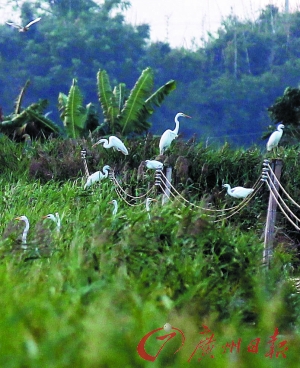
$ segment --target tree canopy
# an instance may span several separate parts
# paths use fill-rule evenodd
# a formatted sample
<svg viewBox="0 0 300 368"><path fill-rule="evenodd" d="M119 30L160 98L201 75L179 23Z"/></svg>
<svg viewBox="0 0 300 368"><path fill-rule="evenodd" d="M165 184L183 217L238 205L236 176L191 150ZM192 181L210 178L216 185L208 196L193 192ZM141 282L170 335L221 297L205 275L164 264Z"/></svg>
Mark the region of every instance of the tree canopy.
<svg viewBox="0 0 300 368"><path fill-rule="evenodd" d="M191 50L182 48L171 48L167 42L150 42L148 24L134 26L125 22L122 11L130 5L130 1L116 0L107 0L102 3L90 0L69 1L65 0L44 0L37 3L30 1L24 2L21 8L21 20L25 24L36 16L41 16L42 20L23 34L5 24L0 26L0 75L1 91L0 106L5 117L14 110L13 102L28 78L31 82L24 99L26 106L43 99L48 100L51 119L60 124L57 100L60 92L67 94L74 78L79 82L83 104L91 102L99 107L95 77L99 70L105 70L110 77L110 83L115 86L124 83L130 91L146 67L152 68L155 78L154 88L164 85L168 80L175 80L178 88L151 117L152 132L160 134L171 125L176 112L183 111L193 117L188 125L182 123L181 132L187 139L196 132L198 139L220 142L229 141L245 145L261 142L261 137L271 121L268 109L287 87L297 88L300 77L299 45L300 41L300 12L282 13L272 4L262 9L256 20L241 20L232 14L224 20L215 35L209 34L207 39ZM100 121L105 120L99 108Z"/></svg>

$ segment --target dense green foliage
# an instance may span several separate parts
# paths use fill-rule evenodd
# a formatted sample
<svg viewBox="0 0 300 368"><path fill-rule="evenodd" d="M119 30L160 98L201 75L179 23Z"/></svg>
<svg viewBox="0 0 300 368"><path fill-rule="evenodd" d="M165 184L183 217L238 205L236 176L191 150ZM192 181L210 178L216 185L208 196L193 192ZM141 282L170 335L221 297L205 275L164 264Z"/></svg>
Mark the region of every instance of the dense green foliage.
<svg viewBox="0 0 300 368"><path fill-rule="evenodd" d="M119 211L114 218L109 200L118 198L111 181L107 180L83 192L82 163L80 159L80 149L83 144L88 148L88 164L91 172L108 163L115 168L115 174L124 189L135 195L144 192L154 180L153 173L137 173L137 163L158 151L157 139L148 137L146 143L137 139L126 142L131 153L125 170L123 155L99 149L90 150L90 141L60 140L53 139L43 144L35 140L30 147L14 143L4 135L1 139L1 209L2 207L0 261L1 295L0 338L2 367L40 366L67 367L96 367L100 366L129 367L147 366L137 353L136 346L144 335L168 322L184 332L186 339L183 349L174 356L178 340L168 343L153 366L184 367L201 338L202 325L208 326L215 335L214 359L202 357L206 367L225 366L235 367L248 366L270 367L270 359L264 356L269 350L268 341L277 326L279 330L278 343L286 339L289 348L286 360L281 356L272 358L272 367L280 367L286 363L290 367L298 367L299 297L289 277L288 263L297 264L297 255L291 246L287 228L282 218L278 218L277 246L270 271L262 266L262 242L260 238L264 225L268 193L263 188L256 198L238 215L230 221L215 223L202 211L182 204L177 199L161 207L160 201L152 205L150 220L141 200L139 207L132 207L119 200ZM221 188L222 180L238 184L252 183L260 176L262 156L257 148L234 151L227 145L218 150L177 141L171 150L170 161L175 160L174 176L176 188L193 202L202 205L209 201L219 208L234 203L233 198L226 198ZM282 182L292 196L296 195L300 180L296 173L299 157L293 150L287 150L284 160L285 165ZM16 240L22 232L23 224L16 223L14 217L27 213L31 224L28 236L28 251L20 249ZM60 212L62 223L61 233L57 236L54 224L49 220L42 220L43 215ZM223 352L222 346L242 338L240 353ZM247 345L257 337L262 338L258 354L247 353ZM155 354L160 346L154 340L147 345L148 352ZM191 361L190 366L199 366L200 349ZM295 171L293 181L286 173ZM213 193L216 197L208 199L207 195Z"/></svg>
<svg viewBox="0 0 300 368"><path fill-rule="evenodd" d="M220 142L229 141L250 146L251 141L260 145L260 137L270 123L267 110L289 85L292 89L298 86L300 76L299 57L299 12L288 14L280 13L275 6L269 5L261 11L257 19L242 21L233 15L223 20L216 35L212 35L203 43L195 44L194 50L172 49L166 42L149 43L149 26L145 24L134 26L125 23L122 11L129 2L119 0L107 1L100 5L95 1L82 0L75 3L66 1L39 1L40 7L34 7L30 2L23 4L21 16L24 23L38 15L42 16L42 21L24 34L19 34L17 30L4 24L0 26L0 52L1 58L0 71L2 115L7 116L13 110L12 102L18 94L18 90L29 77L31 84L25 99L26 106L41 99L48 99L51 119L58 123L57 98L60 91L66 94L73 79L77 79L83 95L83 104L89 102L99 107L95 85L95 76L99 70L105 70L111 78L111 84L117 86L124 83L130 91L141 74L148 66L154 71L156 88L174 79L177 83L176 92L170 95L163 106L155 112L149 121L153 132L160 133L169 127L176 112L183 111L194 118L180 128L186 138L195 133L199 139ZM99 108L100 124L104 121Z"/></svg>

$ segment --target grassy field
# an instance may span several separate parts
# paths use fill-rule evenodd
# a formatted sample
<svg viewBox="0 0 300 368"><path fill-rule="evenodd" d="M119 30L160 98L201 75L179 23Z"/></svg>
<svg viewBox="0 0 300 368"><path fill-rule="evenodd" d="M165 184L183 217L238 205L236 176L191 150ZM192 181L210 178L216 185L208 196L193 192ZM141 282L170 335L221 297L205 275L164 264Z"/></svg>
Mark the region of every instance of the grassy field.
<svg viewBox="0 0 300 368"><path fill-rule="evenodd" d="M120 201L118 214L112 217L112 205L107 202L118 198L111 182L107 180L87 191L83 190L84 181L80 178L64 181L33 179L29 177L29 159L22 151L22 146L6 146L14 152L12 160L1 156L2 173L0 177L1 196L0 293L1 312L0 317L0 367L158 367L299 367L299 295L290 279L288 264L293 261L293 255L278 245L269 271L262 264L262 245L261 232L241 228L234 222L213 224L202 212L172 201L162 207L161 200L152 204L150 220L141 200L140 206L131 207ZM142 360L136 349L140 341L150 331L163 327L167 322L184 333L185 342L181 350L174 354L181 344L181 336L179 332L166 344L154 362ZM155 355L164 342L155 337L169 334L169 330L160 330L147 340L145 347L148 354ZM17 240L23 232L24 223L14 220L19 215L27 215L30 221L27 250L23 250ZM54 222L41 217L54 212L59 212L62 222L61 231L57 235ZM277 328L279 333L274 342L274 356L266 357L272 347L270 340ZM248 345L260 339L257 353L247 351Z"/></svg>

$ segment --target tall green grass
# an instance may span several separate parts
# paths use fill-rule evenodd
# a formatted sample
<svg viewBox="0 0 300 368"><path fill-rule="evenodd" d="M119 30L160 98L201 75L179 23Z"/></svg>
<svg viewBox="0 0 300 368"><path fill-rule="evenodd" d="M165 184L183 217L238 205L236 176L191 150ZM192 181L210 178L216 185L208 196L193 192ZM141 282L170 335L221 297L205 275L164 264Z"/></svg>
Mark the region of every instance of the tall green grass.
<svg viewBox="0 0 300 368"><path fill-rule="evenodd" d="M294 262L294 255L283 246L277 246L269 271L262 264L262 239L263 221L251 217L259 208L263 209L264 193L259 201L247 210L242 220L214 224L201 212L174 201L162 206L160 201L151 205L151 220L143 206L132 207L120 201L117 215L112 217L112 207L108 202L117 197L111 182L107 180L84 192L79 171L77 178L48 180L33 178L29 169L32 162L48 152L57 152L54 141L42 146L36 141L31 152L23 153L23 146L5 142L12 157L11 164L7 157L2 156L3 170L0 176L1 197L0 286L0 367L182 367L186 366L227 367L298 367L299 325L299 295L291 281L288 264ZM168 342L155 362L145 362L137 352L137 346L142 337L150 331L163 326L167 322L184 332L186 341L182 349L174 355L180 344L179 336ZM200 335L204 325L208 326L216 339L212 359L209 354L200 361L201 349L196 352L190 363L186 363L200 340L209 335ZM264 356L269 350L268 341L277 326L280 334L276 343L286 339L289 348L286 359L280 356L271 359ZM17 239L23 231L23 224L13 219L24 214L29 217L31 227L28 236L29 249L25 251L17 247ZM55 224L48 220L43 220L42 216L59 211L62 221L61 233L56 235ZM154 338L157 334L147 341L146 349L151 354L155 355L162 343ZM226 343L236 342L242 338L240 352L223 352ZM261 338L258 354L246 352L250 340ZM225 150L220 161L219 179L225 175ZM125 173L120 170L118 174L128 188L139 183L124 180ZM106 151L99 159L99 168L107 160ZM250 181L254 174L245 172L241 177ZM152 179L150 174L142 184L145 188ZM201 155L215 155L206 148ZM235 153L235 159L251 153ZM230 198L220 197L220 201L233 202ZM9 169L9 165L17 165L13 173ZM75 157L81 148L74 146ZM199 203L198 197L192 195L192 200ZM205 182L205 176L202 172L201 184ZM214 186L206 186L208 192Z"/></svg>

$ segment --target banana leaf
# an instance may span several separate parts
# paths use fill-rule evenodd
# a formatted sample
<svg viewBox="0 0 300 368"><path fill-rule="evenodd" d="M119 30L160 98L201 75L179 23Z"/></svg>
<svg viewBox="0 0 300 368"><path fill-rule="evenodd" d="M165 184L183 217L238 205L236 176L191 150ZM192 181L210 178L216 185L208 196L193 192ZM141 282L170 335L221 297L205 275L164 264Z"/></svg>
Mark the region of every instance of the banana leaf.
<svg viewBox="0 0 300 368"><path fill-rule="evenodd" d="M85 127L87 115L86 109L82 105L82 96L78 86L76 84L76 79L74 79L68 95L67 102L65 107L64 118L63 122L68 138L77 138L81 137Z"/></svg>
<svg viewBox="0 0 300 368"><path fill-rule="evenodd" d="M58 98L58 108L60 113L60 117L63 122L65 115L65 110L67 103L67 99L68 99L67 95L61 92L60 91Z"/></svg>
<svg viewBox="0 0 300 368"><path fill-rule="evenodd" d="M126 135L132 132L139 133L149 128L150 124L144 120L140 113L143 109L146 98L150 95L153 87L153 72L151 68L146 68L142 73L132 90L121 112L120 120L119 122L121 129L122 134Z"/></svg>
<svg viewBox="0 0 300 368"><path fill-rule="evenodd" d="M117 103L119 112L118 111L118 115L122 109L126 99L126 87L125 83L119 83L119 85L115 87L113 91L113 95L115 96L115 99Z"/></svg>
<svg viewBox="0 0 300 368"><path fill-rule="evenodd" d="M120 111L116 97L112 90L107 72L104 70L99 70L97 74L97 81L98 95L99 99L102 109L105 120L105 122L109 126L109 130L113 133L115 133L118 122L118 116Z"/></svg>
<svg viewBox="0 0 300 368"><path fill-rule="evenodd" d="M21 106L22 102L25 92L28 87L30 83L30 80L27 80L24 86L21 90L20 93L15 102L15 109L14 113L17 114L19 114L21 111Z"/></svg>
<svg viewBox="0 0 300 368"><path fill-rule="evenodd" d="M86 105L87 116L86 123L86 131L88 131L84 133L90 132L94 132L99 126L99 120L96 109L94 104L90 103Z"/></svg>
<svg viewBox="0 0 300 368"><path fill-rule="evenodd" d="M36 123L38 123L38 125L41 129L45 129L45 128L53 132L60 134L62 134L62 131L60 127L51 120L47 118L39 113L30 108L30 106L25 110L27 110L28 116Z"/></svg>

